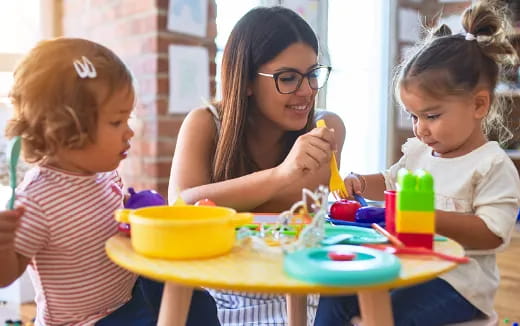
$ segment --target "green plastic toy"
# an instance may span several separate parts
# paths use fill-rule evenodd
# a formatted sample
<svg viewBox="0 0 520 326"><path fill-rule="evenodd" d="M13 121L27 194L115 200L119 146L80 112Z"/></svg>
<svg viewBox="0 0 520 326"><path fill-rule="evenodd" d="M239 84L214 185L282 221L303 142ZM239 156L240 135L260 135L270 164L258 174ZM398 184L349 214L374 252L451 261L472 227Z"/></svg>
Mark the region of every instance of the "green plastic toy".
<svg viewBox="0 0 520 326"><path fill-rule="evenodd" d="M429 212L434 210L434 184L432 175L422 170L418 170L413 174L405 168L398 171L398 180L397 189L399 193L397 200L397 209L403 211L425 211Z"/></svg>

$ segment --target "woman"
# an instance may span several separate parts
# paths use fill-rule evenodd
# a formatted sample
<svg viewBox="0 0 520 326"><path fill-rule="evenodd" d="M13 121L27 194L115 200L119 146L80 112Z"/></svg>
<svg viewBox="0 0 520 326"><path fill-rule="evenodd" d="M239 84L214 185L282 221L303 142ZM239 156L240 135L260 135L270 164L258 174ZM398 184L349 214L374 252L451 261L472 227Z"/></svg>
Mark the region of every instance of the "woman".
<svg viewBox="0 0 520 326"><path fill-rule="evenodd" d="M314 189L319 185L328 185L330 153L337 150L339 159L345 135L344 125L338 116L325 111L315 112L314 103L318 89L325 86L331 68L318 63L318 44L316 36L308 24L297 13L282 7L260 7L252 10L240 19L232 31L224 51L222 66L222 101L214 107L195 109L188 114L179 132L170 178L169 200L172 204L179 194L187 203L193 203L200 199L208 198L221 206L231 207L240 211L263 212L280 212L287 209L295 202L301 199L303 188ZM252 323L284 324L286 318L284 298L280 296L214 292L223 325L241 325ZM329 128L315 128L316 119L324 119Z"/></svg>

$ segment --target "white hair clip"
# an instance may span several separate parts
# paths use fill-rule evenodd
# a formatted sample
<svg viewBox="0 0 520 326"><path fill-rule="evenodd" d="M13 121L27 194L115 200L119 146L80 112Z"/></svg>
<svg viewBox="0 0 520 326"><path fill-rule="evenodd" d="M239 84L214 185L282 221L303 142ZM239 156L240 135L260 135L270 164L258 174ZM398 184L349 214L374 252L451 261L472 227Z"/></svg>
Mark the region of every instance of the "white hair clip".
<svg viewBox="0 0 520 326"><path fill-rule="evenodd" d="M476 37L472 34L468 32L467 34L466 32L465 39L465 40L470 41L476 40Z"/></svg>
<svg viewBox="0 0 520 326"><path fill-rule="evenodd" d="M73 61L73 65L79 77L83 79L86 78L95 78L97 75L96 69L90 60L84 56L81 56L81 61L79 60L75 60Z"/></svg>
<svg viewBox="0 0 520 326"><path fill-rule="evenodd" d="M488 42L492 40L493 38L492 36L486 35L480 35L476 37L477 41L477 42L481 43L482 42Z"/></svg>

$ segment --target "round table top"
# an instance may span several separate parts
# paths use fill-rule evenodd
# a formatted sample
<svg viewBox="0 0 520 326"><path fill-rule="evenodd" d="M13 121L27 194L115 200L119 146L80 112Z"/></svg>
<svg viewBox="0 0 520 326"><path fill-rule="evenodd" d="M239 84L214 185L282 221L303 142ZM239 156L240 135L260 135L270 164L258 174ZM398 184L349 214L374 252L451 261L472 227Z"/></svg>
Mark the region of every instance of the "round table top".
<svg viewBox="0 0 520 326"><path fill-rule="evenodd" d="M109 239L106 244L106 251L110 259L120 266L137 274L161 281L168 281L179 284L189 286L252 292L300 294L318 293L323 294L350 294L362 290L395 288L414 284L432 279L438 275L456 267L457 263L424 256L400 256L402 266L399 278L390 282L374 285L352 286L328 286L303 282L289 277L283 272L283 258L281 254L264 253L255 250L248 246L236 247L228 254L214 258L197 260L169 260L146 257L136 253L131 246L130 238L118 234ZM464 250L459 244L449 239L445 241L435 241L434 246L435 251L456 256L464 256Z"/></svg>

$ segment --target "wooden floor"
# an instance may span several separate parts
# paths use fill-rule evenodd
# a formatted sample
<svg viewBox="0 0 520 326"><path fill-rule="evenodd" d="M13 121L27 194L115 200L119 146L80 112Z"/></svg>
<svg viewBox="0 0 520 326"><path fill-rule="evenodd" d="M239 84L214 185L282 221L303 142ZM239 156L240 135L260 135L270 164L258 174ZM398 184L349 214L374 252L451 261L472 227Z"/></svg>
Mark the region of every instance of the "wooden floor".
<svg viewBox="0 0 520 326"><path fill-rule="evenodd" d="M517 225L517 228L514 232L510 247L497 255L497 259L500 270L501 280L495 303L495 308L499 316L500 326L511 326L514 321L520 323L520 225ZM5 311L9 312L8 317L12 319L20 319L25 322L29 322L35 315L35 307L31 304L26 304L16 308L8 304L3 306L0 305L0 324L4 321L6 316Z"/></svg>
<svg viewBox="0 0 520 326"><path fill-rule="evenodd" d="M510 247L503 252L497 254L497 259L500 270L501 278L500 286L497 295L495 302L495 307L500 319L500 325L510 325L514 322L520 323L520 225L518 224L514 232ZM509 323L504 322L508 319Z"/></svg>

